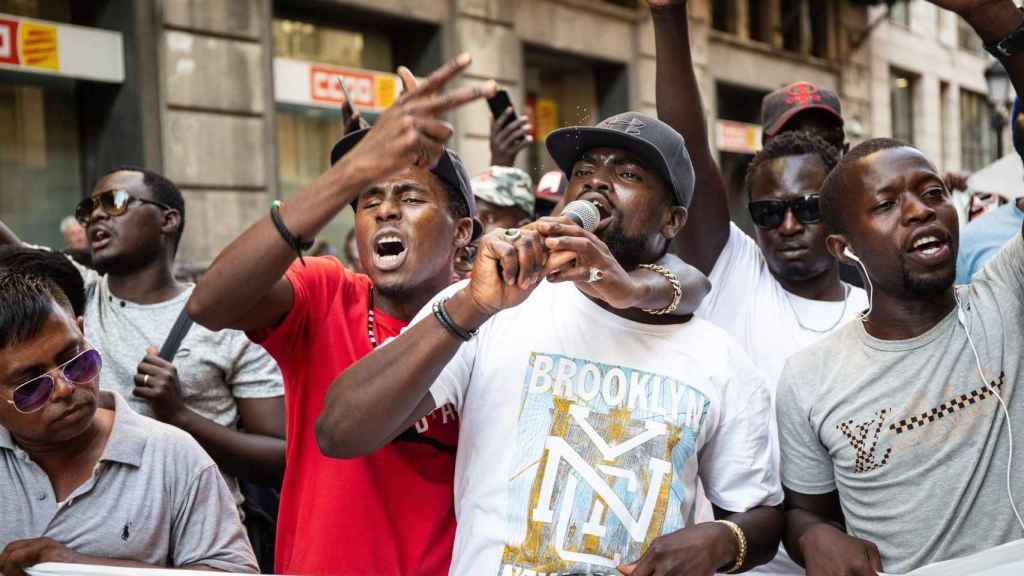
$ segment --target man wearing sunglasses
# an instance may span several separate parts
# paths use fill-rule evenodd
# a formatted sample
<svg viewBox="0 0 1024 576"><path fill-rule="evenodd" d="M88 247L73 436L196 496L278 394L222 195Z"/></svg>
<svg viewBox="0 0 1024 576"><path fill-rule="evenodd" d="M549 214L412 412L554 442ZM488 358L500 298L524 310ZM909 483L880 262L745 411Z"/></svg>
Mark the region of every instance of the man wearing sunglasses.
<svg viewBox="0 0 1024 576"><path fill-rule="evenodd" d="M101 389L118 391L135 411L179 427L193 435L225 472L228 484L240 505L243 500L237 478L271 486L279 485L284 469L284 415L282 378L273 359L239 331L212 332L200 326L191 326L172 363L157 354L188 299L194 286L176 281L173 274L174 260L184 227L186 203L174 183L156 173L132 167L116 170L101 177L92 194L80 202L74 215L86 229L94 270L78 267L85 283L86 309L83 317L88 338L105 357L106 367L99 381Z"/></svg>
<svg viewBox="0 0 1024 576"><path fill-rule="evenodd" d="M787 357L843 325L868 305L865 291L841 282L837 261L826 250L824 228L820 222L819 189L829 171L838 162L838 151L824 140L807 132L781 131L782 115L772 128L773 137L751 163L745 183L751 217L758 228L753 240L730 220L726 186L709 145L703 107L690 49L686 0L649 0L652 9L657 51L657 102L659 117L682 133L690 146L696 179L690 222L676 239L675 248L682 258L710 276L713 288L696 314L719 325L737 339L758 367L768 374L772 395ZM780 551L775 560L757 570L766 574L797 574L803 571Z"/></svg>
<svg viewBox="0 0 1024 576"><path fill-rule="evenodd" d="M0 268L0 518L0 575L22 576L27 568L44 561L134 567L174 567L250 573L256 571L256 563L231 494L212 460L187 433L136 414L118 393L98 391L103 357L82 334L82 320L76 317L70 301L84 299L82 292L69 296L57 285L76 272L64 257L54 254L7 260ZM41 273L45 270L58 270L52 278Z"/></svg>
<svg viewBox="0 0 1024 576"><path fill-rule="evenodd" d="M709 145L700 92L692 62L685 0L651 0L657 52L657 102L659 117L682 133L690 145L697 182L689 223L674 243L679 256L711 277L713 288L696 313L731 332L774 384L788 356L837 328L866 307L866 293L841 281L837 261L826 251L818 204L819 187L838 158L838 152L822 139L806 133L783 131L775 135L750 166L745 184L751 216L758 228L753 240L730 221L726 187Z"/></svg>

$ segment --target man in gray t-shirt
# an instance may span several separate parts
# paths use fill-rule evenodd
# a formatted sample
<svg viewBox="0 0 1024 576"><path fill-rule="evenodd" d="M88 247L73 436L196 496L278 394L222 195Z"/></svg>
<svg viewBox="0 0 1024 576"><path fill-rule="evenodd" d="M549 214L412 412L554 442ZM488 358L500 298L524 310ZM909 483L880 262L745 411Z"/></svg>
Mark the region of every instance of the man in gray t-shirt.
<svg viewBox="0 0 1024 576"><path fill-rule="evenodd" d="M1017 446L1024 445L1024 405L1016 393L1024 374L1024 239L1019 233L970 285L954 288L958 220L941 176L919 151L897 141L877 139L854 148L827 179L822 192L831 251L845 261L862 266L872 286L872 308L863 322L852 322L819 343L790 358L780 381L777 399L783 479L787 501L787 549L813 573L873 574L878 570L903 573L934 562L968 555L1024 537L1007 493L1008 425L998 397L1006 401ZM1012 473L1018 487L1024 479L1024 459L1017 458ZM967 333L977 348L983 380ZM829 521L845 527L846 536Z"/></svg>
<svg viewBox="0 0 1024 576"><path fill-rule="evenodd" d="M173 183L158 174L135 168L112 171L98 181L92 194L80 203L75 216L85 225L95 271L79 267L85 283L86 300L84 316L86 337L104 356L106 364L100 387L120 392L136 411L187 431L210 454L226 475L236 500L242 501L235 477L271 486L280 484L284 466L284 420L283 379L272 357L238 331L213 332L194 324L170 363L157 355L192 292L193 285L177 282L172 275L174 259L184 226L185 208L183 196ZM0 244L18 242L11 232L0 225Z"/></svg>

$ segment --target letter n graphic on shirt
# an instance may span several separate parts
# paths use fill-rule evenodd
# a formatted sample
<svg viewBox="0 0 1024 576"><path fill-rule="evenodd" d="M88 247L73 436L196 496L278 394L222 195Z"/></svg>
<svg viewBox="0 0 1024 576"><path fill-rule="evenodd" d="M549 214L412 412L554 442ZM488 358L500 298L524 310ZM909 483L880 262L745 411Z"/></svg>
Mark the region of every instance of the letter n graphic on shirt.
<svg viewBox="0 0 1024 576"><path fill-rule="evenodd" d="M520 471L510 480L509 501L510 541L506 544L499 573L581 572L613 572L617 566L639 557L655 536L684 527L691 520L693 496L679 478L682 469L695 467L696 442L710 403L699 390L665 377L627 368L554 355L535 355L532 367L551 375L551 386L538 386L536 374L528 374L523 386L524 403L519 422L519 440L515 460Z"/></svg>

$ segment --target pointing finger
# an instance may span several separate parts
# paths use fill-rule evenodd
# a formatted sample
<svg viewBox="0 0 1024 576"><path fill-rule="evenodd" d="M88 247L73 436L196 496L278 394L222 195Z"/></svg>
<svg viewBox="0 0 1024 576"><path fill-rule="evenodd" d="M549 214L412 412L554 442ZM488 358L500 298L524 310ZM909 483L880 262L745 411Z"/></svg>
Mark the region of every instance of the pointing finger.
<svg viewBox="0 0 1024 576"><path fill-rule="evenodd" d="M439 90L443 87L453 78L458 75L471 64L472 59L468 53L462 53L455 58L449 61L431 74L420 84L417 87L413 78L413 88L410 92L410 98L431 94ZM411 72L405 69L411 78Z"/></svg>
<svg viewBox="0 0 1024 576"><path fill-rule="evenodd" d="M410 108L411 112L434 114L440 114L476 100L492 96L496 90L496 83L492 80L482 85L470 86L451 91L441 95L436 95L417 100Z"/></svg>

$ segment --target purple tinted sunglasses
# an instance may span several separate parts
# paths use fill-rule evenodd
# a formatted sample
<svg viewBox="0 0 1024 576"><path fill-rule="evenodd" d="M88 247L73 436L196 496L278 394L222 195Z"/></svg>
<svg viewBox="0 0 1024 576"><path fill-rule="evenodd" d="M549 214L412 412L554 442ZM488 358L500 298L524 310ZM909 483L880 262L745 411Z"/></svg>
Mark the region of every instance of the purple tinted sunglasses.
<svg viewBox="0 0 1024 576"><path fill-rule="evenodd" d="M13 392L13 399L8 401L19 413L28 414L39 411L49 400L56 385L52 371L32 379L16 387ZM99 374L102 363L101 354L96 350L91 348L82 352L60 366L56 367L64 381L76 385L86 384L94 380Z"/></svg>

